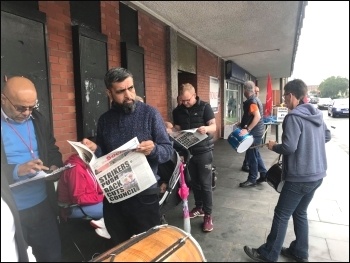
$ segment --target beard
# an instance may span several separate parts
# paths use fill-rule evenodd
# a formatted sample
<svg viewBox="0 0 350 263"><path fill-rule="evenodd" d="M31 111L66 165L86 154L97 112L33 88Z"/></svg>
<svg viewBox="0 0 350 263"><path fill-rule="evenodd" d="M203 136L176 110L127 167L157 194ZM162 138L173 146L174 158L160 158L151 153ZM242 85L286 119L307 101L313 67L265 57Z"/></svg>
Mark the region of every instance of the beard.
<svg viewBox="0 0 350 263"><path fill-rule="evenodd" d="M129 102L124 102L121 104L117 103L113 101L112 104L112 106L117 108L121 109L124 113L129 114L135 111L136 105L135 101L130 102L128 103Z"/></svg>

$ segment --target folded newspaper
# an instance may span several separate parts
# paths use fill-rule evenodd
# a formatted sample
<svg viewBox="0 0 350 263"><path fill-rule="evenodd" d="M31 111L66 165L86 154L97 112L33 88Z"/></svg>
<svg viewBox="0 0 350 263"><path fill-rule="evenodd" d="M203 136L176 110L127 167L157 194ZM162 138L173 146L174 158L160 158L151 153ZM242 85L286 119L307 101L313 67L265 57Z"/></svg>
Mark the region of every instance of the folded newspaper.
<svg viewBox="0 0 350 263"><path fill-rule="evenodd" d="M57 174L67 169L69 169L75 166L69 163L64 166L53 171L47 171L43 170L38 172L37 174L32 177L22 180L16 182L8 186L10 187L10 188L27 183L41 179L48 178Z"/></svg>
<svg viewBox="0 0 350 263"><path fill-rule="evenodd" d="M111 203L117 203L133 196L145 190L156 183L156 179L150 166L144 154L136 152L135 150L139 144L137 137L133 137L130 141L113 151L99 158L96 158L95 154L86 146L80 142L68 141L74 148L82 160L89 165L107 199Z"/></svg>
<svg viewBox="0 0 350 263"><path fill-rule="evenodd" d="M209 136L206 134L200 134L199 132L195 132L198 130L195 128L193 129L187 130L183 130L170 133L170 136L177 142L187 149L203 140Z"/></svg>

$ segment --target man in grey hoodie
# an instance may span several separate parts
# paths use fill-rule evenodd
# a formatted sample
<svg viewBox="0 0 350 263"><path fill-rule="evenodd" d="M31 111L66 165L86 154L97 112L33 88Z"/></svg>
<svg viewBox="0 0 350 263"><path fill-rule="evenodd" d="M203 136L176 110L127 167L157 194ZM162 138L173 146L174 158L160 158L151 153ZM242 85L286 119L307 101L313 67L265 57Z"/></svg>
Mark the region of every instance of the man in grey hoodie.
<svg viewBox="0 0 350 263"><path fill-rule="evenodd" d="M284 97L286 105L290 111L286 116L282 124L283 130L282 139L282 143L278 144L274 141L269 141L268 149L283 155L282 168L282 177L285 181L277 204L275 208L273 221L270 233L267 238L266 243L256 249L245 245L244 250L249 257L260 262L270 262L277 261L280 253L289 259L292 259L298 262L308 262L308 227L307 210L316 190L322 183L323 179L326 175L327 165L325 143L331 140L331 134L324 122L322 112L308 103L304 104L303 99L307 93L307 86L301 79L296 79L287 83L284 88ZM296 240L292 241L289 247L282 247L285 237L289 219L293 216L294 231L296 236Z"/></svg>

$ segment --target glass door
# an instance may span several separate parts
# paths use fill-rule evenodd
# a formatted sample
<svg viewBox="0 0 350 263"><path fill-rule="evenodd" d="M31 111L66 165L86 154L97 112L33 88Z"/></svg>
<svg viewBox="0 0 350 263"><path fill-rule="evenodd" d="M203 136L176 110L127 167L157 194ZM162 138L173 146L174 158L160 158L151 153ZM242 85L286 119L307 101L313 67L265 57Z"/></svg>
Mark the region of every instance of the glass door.
<svg viewBox="0 0 350 263"><path fill-rule="evenodd" d="M235 123L240 119L239 116L239 111L240 107L239 105L241 100L239 98L239 88L240 84L237 83L227 82L225 98L226 103L225 104L225 123L231 123L231 124Z"/></svg>
<svg viewBox="0 0 350 263"><path fill-rule="evenodd" d="M225 93L224 120L224 137L226 140L228 136L232 131L234 123L235 125L239 120L240 122L241 114L241 107L240 105L242 100L241 97L240 90L241 84L233 82L226 81Z"/></svg>

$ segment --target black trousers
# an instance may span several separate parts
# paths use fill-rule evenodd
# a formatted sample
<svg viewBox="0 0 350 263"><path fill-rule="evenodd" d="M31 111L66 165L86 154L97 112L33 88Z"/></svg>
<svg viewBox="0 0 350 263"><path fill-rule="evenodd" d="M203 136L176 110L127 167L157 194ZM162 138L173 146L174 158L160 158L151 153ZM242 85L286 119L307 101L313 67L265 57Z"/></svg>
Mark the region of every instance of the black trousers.
<svg viewBox="0 0 350 263"><path fill-rule="evenodd" d="M191 179L191 185L194 195L195 202L195 206L202 208L205 214L211 215L212 211L212 205L213 201L212 194L212 166L213 156L212 151L200 154L193 155L189 164L189 171Z"/></svg>
<svg viewBox="0 0 350 263"><path fill-rule="evenodd" d="M59 262L62 260L61 255L61 243L56 216L47 198L42 202L33 207L19 211L20 218L24 237L28 245L32 246L34 256L36 257L37 262Z"/></svg>
<svg viewBox="0 0 350 263"><path fill-rule="evenodd" d="M106 227L113 241L114 245L117 245L127 240L132 236L146 231L155 226L160 225L160 215L159 198L158 194L144 195L139 194L117 203L109 203L105 197L103 201L103 214Z"/></svg>

